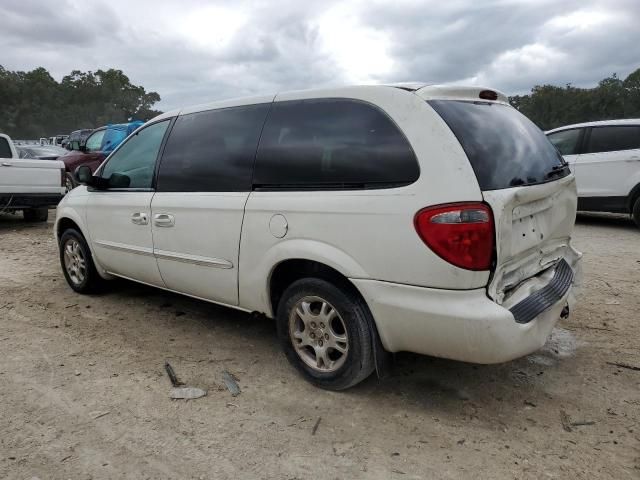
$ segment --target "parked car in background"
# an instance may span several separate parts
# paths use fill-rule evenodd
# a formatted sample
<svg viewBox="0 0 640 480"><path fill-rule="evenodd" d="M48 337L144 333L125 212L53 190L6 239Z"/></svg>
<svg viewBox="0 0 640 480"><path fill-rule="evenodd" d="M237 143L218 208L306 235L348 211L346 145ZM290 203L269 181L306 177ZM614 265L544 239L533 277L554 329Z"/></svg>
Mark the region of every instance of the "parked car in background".
<svg viewBox="0 0 640 480"><path fill-rule="evenodd" d="M119 124L115 124L107 126L103 139L101 148L104 153L108 155L110 153L122 143L131 133L144 124L142 121L134 121L129 123Z"/></svg>
<svg viewBox="0 0 640 480"><path fill-rule="evenodd" d="M9 212L22 211L25 221L46 221L48 217L48 207L57 205L66 192L64 185L64 163L55 160L45 161L38 159L21 159L11 139L6 135L0 133L0 212Z"/></svg>
<svg viewBox="0 0 640 480"><path fill-rule="evenodd" d="M77 150L76 148L59 158L65 163L66 169L66 185L68 190L71 190L77 186L73 173L80 165L86 165L93 172L116 147L130 134L144 123L140 121L130 122L131 123L109 125L95 129L87 136L85 142L79 141Z"/></svg>
<svg viewBox="0 0 640 480"><path fill-rule="evenodd" d="M71 132L64 147L68 150L80 150L80 146L85 144L86 140L90 134L95 130L92 129L82 129Z"/></svg>
<svg viewBox="0 0 640 480"><path fill-rule="evenodd" d="M41 145L24 144L26 145L17 145L16 148L20 159L21 158L47 160L55 160L68 152L65 149L57 146L51 145L39 146Z"/></svg>
<svg viewBox="0 0 640 480"><path fill-rule="evenodd" d="M546 132L548 137L568 162L575 176L578 190L578 210L594 211L630 214L640 228L640 119L629 119L592 122L565 126Z"/></svg>
<svg viewBox="0 0 640 480"><path fill-rule="evenodd" d="M93 172L103 162L106 157L101 148L104 135L106 131L106 127L101 127L92 131L83 144L78 144L78 150L71 150L60 158L64 163L66 171L65 178L65 182L68 192L77 186L73 173L80 165L87 165Z"/></svg>
<svg viewBox="0 0 640 480"><path fill-rule="evenodd" d="M224 101L162 114L128 137L93 174L85 165L77 170L78 179L87 185L71 191L58 207L55 230L63 272L71 288L80 293L90 292L104 279L119 276L249 312L259 312L276 319L279 336L288 360L310 381L323 388L341 390L362 381L377 367L383 369L386 352L408 351L476 363L501 363L541 348L560 316L568 316L573 284L579 277L581 254L570 245L576 210L575 180L561 155L533 123L511 106L503 93L474 87L405 85L357 87L286 93L265 97Z"/></svg>
<svg viewBox="0 0 640 480"><path fill-rule="evenodd" d="M68 135L58 135L50 137L49 136L48 143L51 145L61 146L64 140L68 138Z"/></svg>

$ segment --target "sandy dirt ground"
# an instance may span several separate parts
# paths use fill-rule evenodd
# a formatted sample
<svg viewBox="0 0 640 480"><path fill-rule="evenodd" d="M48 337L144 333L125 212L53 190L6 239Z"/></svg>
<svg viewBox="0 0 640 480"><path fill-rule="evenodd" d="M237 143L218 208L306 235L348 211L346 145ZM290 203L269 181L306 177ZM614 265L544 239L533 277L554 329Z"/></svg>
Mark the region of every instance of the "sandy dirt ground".
<svg viewBox="0 0 640 480"><path fill-rule="evenodd" d="M496 366L480 366L400 353L391 377L381 381L374 377L345 393L319 391L298 377L277 347L275 325L270 321L125 281L115 281L107 292L93 297L75 294L66 284L60 269L51 224L28 224L16 216L0 214L0 479L180 478L305 479L447 479L470 478L513 479L640 479L640 371L614 366L609 361L640 366L640 233L627 218L608 216L580 216L574 242L584 253L585 284L581 302L568 320L560 323L545 347L527 358ZM208 390L208 396L191 401L169 399L170 383L162 365L168 359L183 382ZM238 378L242 393L233 398L221 380L226 369Z"/></svg>

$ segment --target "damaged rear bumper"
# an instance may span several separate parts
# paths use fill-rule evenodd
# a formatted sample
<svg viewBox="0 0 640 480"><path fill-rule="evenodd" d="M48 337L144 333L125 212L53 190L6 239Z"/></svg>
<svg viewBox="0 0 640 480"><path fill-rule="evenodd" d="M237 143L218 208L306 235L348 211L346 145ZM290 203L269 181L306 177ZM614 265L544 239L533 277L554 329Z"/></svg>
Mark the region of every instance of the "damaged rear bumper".
<svg viewBox="0 0 640 480"><path fill-rule="evenodd" d="M372 311L384 348L391 352L405 351L469 362L488 364L505 362L531 353L542 347L563 312L575 304L575 292L581 283L581 254L572 249L567 256L553 267L520 286L508 295L501 306L489 298L485 289L460 291L435 289L363 279L352 280L363 296ZM524 317L522 312L526 313L526 322L521 321Z"/></svg>

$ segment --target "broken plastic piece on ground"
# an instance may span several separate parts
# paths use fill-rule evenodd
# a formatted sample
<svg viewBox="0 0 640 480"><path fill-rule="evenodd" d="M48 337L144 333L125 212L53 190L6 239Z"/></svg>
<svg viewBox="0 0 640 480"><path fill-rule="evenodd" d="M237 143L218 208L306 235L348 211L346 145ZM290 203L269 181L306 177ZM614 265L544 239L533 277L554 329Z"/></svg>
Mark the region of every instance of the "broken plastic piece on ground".
<svg viewBox="0 0 640 480"><path fill-rule="evenodd" d="M175 399L196 399L207 395L207 391L199 388L191 387L176 387L171 390L170 394L170 398Z"/></svg>
<svg viewBox="0 0 640 480"><path fill-rule="evenodd" d="M165 369L168 375L173 386L174 387L178 387L184 385L184 383L178 380L177 376L168 361L165 361Z"/></svg>
<svg viewBox="0 0 640 480"><path fill-rule="evenodd" d="M223 380L226 386L230 392L234 397L241 393L240 388L236 381L233 377L226 369L223 373Z"/></svg>

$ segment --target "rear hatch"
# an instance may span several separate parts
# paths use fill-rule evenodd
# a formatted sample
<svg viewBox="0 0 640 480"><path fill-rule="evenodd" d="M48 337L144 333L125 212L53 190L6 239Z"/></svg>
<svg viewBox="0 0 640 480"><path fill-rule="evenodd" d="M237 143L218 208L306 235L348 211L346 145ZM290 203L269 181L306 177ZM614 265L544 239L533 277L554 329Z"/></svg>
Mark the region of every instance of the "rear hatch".
<svg viewBox="0 0 640 480"><path fill-rule="evenodd" d="M473 168L485 201L493 210L496 240L495 262L487 291L489 296L499 304L514 302L507 300L525 283L536 276L547 278L547 272L564 259L571 266L580 255L569 244L575 220L577 200L575 181L562 157L538 128L524 116L504 102L453 100L428 100L430 104L445 121L459 140ZM520 291L515 297L523 297Z"/></svg>

